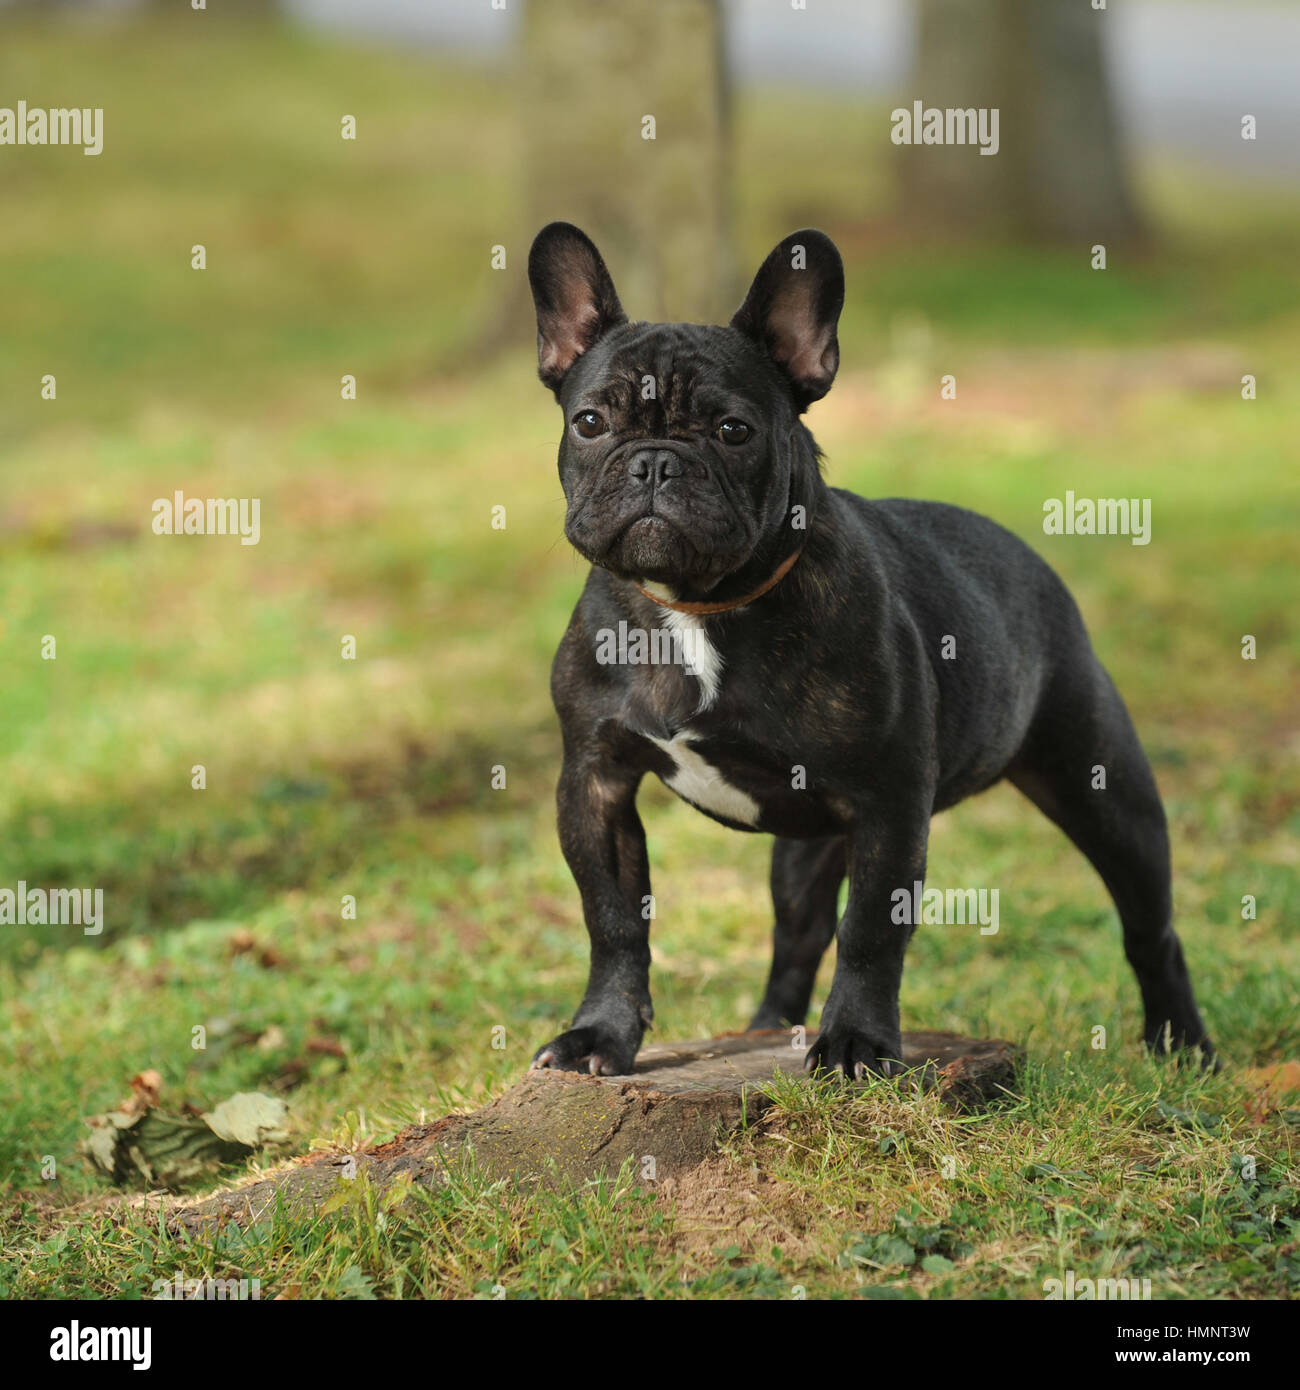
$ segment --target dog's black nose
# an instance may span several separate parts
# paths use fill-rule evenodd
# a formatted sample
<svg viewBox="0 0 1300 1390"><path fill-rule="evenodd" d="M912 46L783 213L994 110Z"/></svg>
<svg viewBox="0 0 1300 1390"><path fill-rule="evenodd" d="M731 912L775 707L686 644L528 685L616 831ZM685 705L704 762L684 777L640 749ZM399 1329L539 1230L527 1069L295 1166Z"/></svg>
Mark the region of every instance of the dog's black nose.
<svg viewBox="0 0 1300 1390"><path fill-rule="evenodd" d="M628 476L644 483L653 479L655 487L661 486L667 479L683 475L684 469L682 460L674 451L663 449L655 450L651 449L638 452L631 459L628 465Z"/></svg>

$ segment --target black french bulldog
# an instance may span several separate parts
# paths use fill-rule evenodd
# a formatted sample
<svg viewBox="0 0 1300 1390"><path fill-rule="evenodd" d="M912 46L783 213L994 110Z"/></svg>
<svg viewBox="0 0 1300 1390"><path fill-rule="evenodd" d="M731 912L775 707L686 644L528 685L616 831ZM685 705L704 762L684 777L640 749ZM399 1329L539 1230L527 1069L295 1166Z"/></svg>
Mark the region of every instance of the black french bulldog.
<svg viewBox="0 0 1300 1390"><path fill-rule="evenodd" d="M723 825L775 835L771 880L775 909L773 969L751 1029L802 1023L822 953L835 935L838 962L808 1066L853 1077L889 1072L901 1055L898 992L911 927L894 923L895 891L923 880L932 814L1007 778L1065 831L1099 871L1120 913L1125 950L1143 994L1147 1046L1212 1054L1172 922L1166 817L1151 771L1120 696L1094 654L1076 605L1055 573L1021 541L989 520L954 506L906 500L871 501L826 485L802 412L828 392L838 368L837 325L845 294L841 256L818 230L796 231L770 253L729 326L629 323L598 250L578 228L557 221L537 234L528 265L538 322L539 375L565 410L559 461L570 541L593 566L553 666L552 687L565 749L557 796L559 840L580 892L591 950L590 984L570 1028L536 1052L533 1066L629 1073L653 1012L649 987L649 865L635 793L648 772ZM635 664L608 660L609 634L666 628L692 648L688 661ZM850 893L836 932L838 890L847 873Z"/></svg>

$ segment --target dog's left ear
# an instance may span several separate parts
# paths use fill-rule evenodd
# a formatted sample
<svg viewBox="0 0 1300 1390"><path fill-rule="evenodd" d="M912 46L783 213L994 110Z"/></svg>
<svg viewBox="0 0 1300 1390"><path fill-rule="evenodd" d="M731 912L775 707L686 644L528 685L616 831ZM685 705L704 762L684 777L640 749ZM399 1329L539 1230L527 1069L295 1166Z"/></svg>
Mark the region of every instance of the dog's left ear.
<svg viewBox="0 0 1300 1390"><path fill-rule="evenodd" d="M610 329L627 321L608 271L596 246L579 228L564 222L552 222L538 233L529 252L528 274L537 314L539 377L559 397L562 383L573 363Z"/></svg>
<svg viewBox="0 0 1300 1390"><path fill-rule="evenodd" d="M844 277L841 256L829 237L813 228L793 233L776 246L759 269L744 302L731 321L731 326L757 342L789 378L799 412L826 394L835 378L839 360L837 326L844 299Z"/></svg>

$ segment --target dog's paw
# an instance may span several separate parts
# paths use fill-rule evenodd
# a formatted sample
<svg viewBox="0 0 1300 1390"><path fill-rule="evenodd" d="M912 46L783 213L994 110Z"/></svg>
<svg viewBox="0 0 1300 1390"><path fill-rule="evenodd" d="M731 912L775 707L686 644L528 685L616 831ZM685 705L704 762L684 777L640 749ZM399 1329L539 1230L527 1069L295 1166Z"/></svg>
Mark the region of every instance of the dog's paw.
<svg viewBox="0 0 1300 1390"><path fill-rule="evenodd" d="M873 1036L864 1030L842 1025L832 1024L823 1028L815 1041L810 1045L805 1061L806 1070L818 1075L856 1081L872 1076L889 1076L899 1074L903 1070L901 1062L901 1041L897 1038L889 1040Z"/></svg>
<svg viewBox="0 0 1300 1390"><path fill-rule="evenodd" d="M746 1031L751 1032L758 1031L787 1030L789 1026L776 1009L765 1006L759 1009L747 1025Z"/></svg>
<svg viewBox="0 0 1300 1390"><path fill-rule="evenodd" d="M623 1075L631 1072L640 1043L640 1034L630 1038L602 1025L576 1027L560 1035L539 1049L532 1059L530 1070L551 1069L586 1072L594 1075Z"/></svg>

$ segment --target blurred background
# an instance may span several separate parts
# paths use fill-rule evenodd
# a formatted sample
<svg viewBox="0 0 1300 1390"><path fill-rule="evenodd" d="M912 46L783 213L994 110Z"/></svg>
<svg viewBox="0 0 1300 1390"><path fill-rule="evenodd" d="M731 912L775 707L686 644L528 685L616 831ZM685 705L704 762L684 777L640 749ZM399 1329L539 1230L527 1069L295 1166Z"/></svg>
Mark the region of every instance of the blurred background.
<svg viewBox="0 0 1300 1390"><path fill-rule="evenodd" d="M0 665L0 885L102 887L105 932L6 926L0 933L0 1065L7 1069L0 1149L21 1187L35 1151L61 1153L143 1066L195 1099L249 1087L293 1093L304 1137L382 1133L439 1099L466 1103L497 1091L577 1003L585 976L586 936L551 824L558 745L546 674L584 573L562 538L555 404L537 382L525 267L531 235L552 217L578 221L598 242L633 317L729 315L764 253L790 229L816 224L841 245L848 273L839 381L809 416L836 486L950 501L985 512L1028 539L1070 583L1152 755L1173 822L1178 919L1213 1034L1229 1057L1272 1061L1297 1045L1297 537L1300 289L1300 10L1290 4L1133 0L1110 5L819 0L473 3L432 0L36 4L0 3L0 105L103 107L104 151L0 146ZM1088 867L1039 815L1003 787L935 823L933 880L1001 888L1000 935L918 934L902 1005L913 1024L1060 1044L1099 1019L1133 1039L1137 1005L1108 898ZM656 878L655 986L660 1038L740 1027L760 994L768 959L767 844L708 823L655 785L642 795ZM891 110L917 102L1000 108L1000 152L891 144ZM1066 494L1152 498L1152 541L1043 535L1043 501ZM261 542L151 534L152 502L180 488L187 496L261 499ZM65 1193L94 1182L69 1167Z"/></svg>

